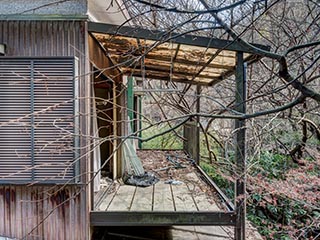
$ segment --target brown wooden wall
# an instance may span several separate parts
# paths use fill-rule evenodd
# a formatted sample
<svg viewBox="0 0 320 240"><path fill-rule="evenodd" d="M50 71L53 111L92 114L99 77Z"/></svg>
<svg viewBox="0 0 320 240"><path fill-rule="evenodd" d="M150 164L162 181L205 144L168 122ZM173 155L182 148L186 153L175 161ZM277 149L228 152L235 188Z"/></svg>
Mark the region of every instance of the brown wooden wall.
<svg viewBox="0 0 320 240"><path fill-rule="evenodd" d="M183 148L189 155L192 159L194 159L198 164L199 162L199 128L196 121L190 121L184 124L184 135L183 135L186 140L184 141Z"/></svg>
<svg viewBox="0 0 320 240"><path fill-rule="evenodd" d="M0 225L0 235L15 237L19 239L79 239L86 239L85 232L81 228L81 221L85 222L80 208L81 204L81 188L72 186L63 187L37 186L0 186L0 214L1 218Z"/></svg>
<svg viewBox="0 0 320 240"><path fill-rule="evenodd" d="M88 140L85 136L89 131L90 125L88 114L90 105L88 97L90 93L89 62L88 59L87 27L86 22L82 21L0 21L0 43L7 44L7 56L76 56L79 60L80 75L79 82L79 95L81 98L79 107L80 115L80 133L83 137L80 140L81 153L80 164L80 180L85 185L71 185L62 188L52 185L42 186L0 185L0 236L3 235L20 239L29 233L31 234L27 239L64 239L68 240L77 239L89 239L89 191L86 185L88 178L87 173L89 169L89 157L85 154L88 149L87 144Z"/></svg>
<svg viewBox="0 0 320 240"><path fill-rule="evenodd" d="M100 70L105 77L110 80L108 84L96 84L95 87L98 88L110 88L111 92L112 93L113 81L116 85L115 96L112 94L113 97L115 97L117 106L116 109L117 114L114 113L112 108L113 104L104 107L111 109L110 110L109 116L113 118L113 123L111 131L103 133L100 137L106 136L111 133L114 134L114 130L117 129L116 135L121 137L124 133L122 130L124 124L122 121L118 121L122 118L123 109L121 108L125 106L123 99L125 92L122 83L123 74L120 71L118 67L114 66L114 64L107 55L106 51L104 48L92 34L89 34L88 39L88 45L89 51L90 61L93 67ZM117 173L113 173L115 178L122 177L123 167L122 165L121 148L119 148L115 155L117 162ZM112 144L106 143L105 144L109 144L112 148L109 149L109 153L114 151L114 145L118 146L122 142L119 138L116 142L116 144L113 140ZM114 162L112 157L112 159L108 161L110 162L110 168L113 169ZM104 147L102 143L99 147ZM116 124L116 128L114 128L114 124ZM101 73L97 71L98 75ZM105 93L107 91L104 89Z"/></svg>

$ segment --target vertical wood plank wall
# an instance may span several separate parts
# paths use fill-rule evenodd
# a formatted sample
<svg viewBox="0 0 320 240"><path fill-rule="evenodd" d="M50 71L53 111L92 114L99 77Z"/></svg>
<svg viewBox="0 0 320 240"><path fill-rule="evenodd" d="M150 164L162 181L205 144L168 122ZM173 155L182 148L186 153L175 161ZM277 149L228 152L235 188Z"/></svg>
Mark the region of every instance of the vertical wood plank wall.
<svg viewBox="0 0 320 240"><path fill-rule="evenodd" d="M62 187L50 185L42 186L35 185L31 186L15 185L0 185L0 235L22 239L57 239L61 240L66 239L70 240L75 239L89 239L89 193L87 185L70 185ZM79 96L82 97L79 108L81 113L80 120L80 134L86 135L88 130L88 125L86 113L89 111L86 97L88 97L89 81L87 51L88 53L87 40L87 27L86 22L82 21L0 21L0 43L7 45L7 56L76 56L79 60L80 75L79 84ZM83 183L87 183L88 156L80 152L84 157L80 158L80 179ZM82 137L80 143L80 147L86 151L87 138Z"/></svg>
<svg viewBox="0 0 320 240"><path fill-rule="evenodd" d="M0 186L0 214L1 218L0 225L0 235L5 236L14 237L18 239L76 239L87 239L85 231L81 228L86 220L82 218L83 214L81 207L81 195L83 190L79 187L71 186L62 187L56 186Z"/></svg>
<svg viewBox="0 0 320 240"><path fill-rule="evenodd" d="M185 139L187 139L183 144L183 148L190 156L193 160L194 159L197 163L199 159L199 136L198 138L199 132L199 128L196 121L190 121L184 124L183 135Z"/></svg>
<svg viewBox="0 0 320 240"><path fill-rule="evenodd" d="M123 126L127 125L121 121L116 121L122 119L127 119L122 115L123 111L122 107L125 103L122 100L123 96L125 93L124 88L122 84L122 74L120 71L106 55L105 51L98 41L95 39L93 35L89 34L88 37L88 46L89 50L90 62L98 69L102 69L101 73L111 80L116 84L115 94L116 98L115 101L117 106L114 109L113 116L115 116L113 120L114 127L113 131L117 130L116 135L118 136L122 136L125 134L122 130ZM123 168L121 154L121 149L118 147L121 141L122 140L118 139L114 141L114 146L113 150L119 149L115 151L114 157L110 160L112 164L116 161L116 172L114 172L115 178L121 177L123 173Z"/></svg>

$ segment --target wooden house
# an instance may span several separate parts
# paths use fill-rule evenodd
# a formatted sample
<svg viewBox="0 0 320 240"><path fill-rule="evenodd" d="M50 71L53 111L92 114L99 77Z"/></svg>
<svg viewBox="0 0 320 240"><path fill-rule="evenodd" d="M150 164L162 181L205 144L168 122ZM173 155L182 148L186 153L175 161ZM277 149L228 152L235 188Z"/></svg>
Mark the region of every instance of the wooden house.
<svg viewBox="0 0 320 240"><path fill-rule="evenodd" d="M88 17L101 20L101 15L98 10L101 1L76 0L56 2L43 0L37 1L1 1L0 16L0 43L3 47L3 53L0 59L0 103L1 121L0 134L0 235L21 239L90 239L90 178L91 164L90 143L94 140L90 139L91 106L90 97L93 90L95 76L99 75L97 69L107 69L111 63L99 44L88 31ZM105 71L114 76L115 81L108 86L111 90L111 96L121 79L117 72ZM102 73L98 78L106 78L107 73ZM117 16L110 20L105 16L108 22L116 20Z"/></svg>
<svg viewBox="0 0 320 240"><path fill-rule="evenodd" d="M40 1L3 0L0 9L0 44L4 50L0 59L0 235L20 239L90 239L93 226L130 225L169 225L177 224L229 225L244 229L234 208L228 212L170 211L103 211L94 208L94 178L97 174L96 170L102 166L116 178L121 177L123 159L118 148L120 141L116 136L124 135L125 127L117 122L125 117L120 109L125 105L124 101L122 80L124 75L133 76L141 76L141 71L129 64L124 64L128 59L121 59L119 52L126 51L126 47L136 47L137 39L143 39L146 44L162 41L164 33L126 27L117 28L125 20L126 12L111 16L102 11L100 0ZM169 77L179 82L210 86L236 72L240 83L244 81L243 62L250 63L261 57L254 49L243 49L236 42L190 36L172 38L176 49L176 62L180 65L171 76L166 63L171 59L163 53L166 49L155 48L145 60L148 77L165 80ZM208 54L218 54L217 62L213 62L207 66L203 62L204 71L193 79L193 72L185 72L185 66L194 64L191 59L184 58L193 51L201 51L207 47L211 49ZM243 156L240 152L239 166L243 167ZM243 193L243 184L239 184L239 195ZM97 143L100 147L100 152L95 151ZM98 99L93 107L93 97ZM102 142L96 140L100 138L107 139Z"/></svg>

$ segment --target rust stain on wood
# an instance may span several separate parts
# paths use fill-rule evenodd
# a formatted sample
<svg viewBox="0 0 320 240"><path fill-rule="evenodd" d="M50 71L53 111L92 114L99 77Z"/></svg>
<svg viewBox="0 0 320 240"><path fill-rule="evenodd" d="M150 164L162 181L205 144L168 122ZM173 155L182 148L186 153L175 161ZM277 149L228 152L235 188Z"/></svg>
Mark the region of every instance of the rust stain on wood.
<svg viewBox="0 0 320 240"><path fill-rule="evenodd" d="M87 239L89 228L88 207L86 199L86 189L76 185L69 186L49 185L24 185L0 185L0 235L13 237L19 239L57 239L61 240L82 239ZM33 21L0 21L0 42L7 45L7 56L73 56L79 58L80 76L80 82L83 83L88 77L85 72L87 63L86 30L86 23L79 21ZM86 168L87 162L81 160L80 172L87 172ZM80 94L83 96L86 88L85 84L81 84ZM80 110L84 112L84 104L80 103ZM83 124L82 131L86 126ZM81 118L82 123L85 118Z"/></svg>

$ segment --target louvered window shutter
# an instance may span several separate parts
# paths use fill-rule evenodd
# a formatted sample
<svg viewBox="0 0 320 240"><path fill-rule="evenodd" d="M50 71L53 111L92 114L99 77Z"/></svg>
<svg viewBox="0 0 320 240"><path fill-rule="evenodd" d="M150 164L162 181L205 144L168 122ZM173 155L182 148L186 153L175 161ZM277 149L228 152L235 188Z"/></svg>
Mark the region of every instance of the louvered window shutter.
<svg viewBox="0 0 320 240"><path fill-rule="evenodd" d="M0 182L30 181L60 183L58 182L74 181L75 164L74 163L76 152L74 148L75 134L74 118L75 100L75 59L71 58L48 58L38 59L32 58L27 59L23 58L15 59L2 57L0 60Z"/></svg>

